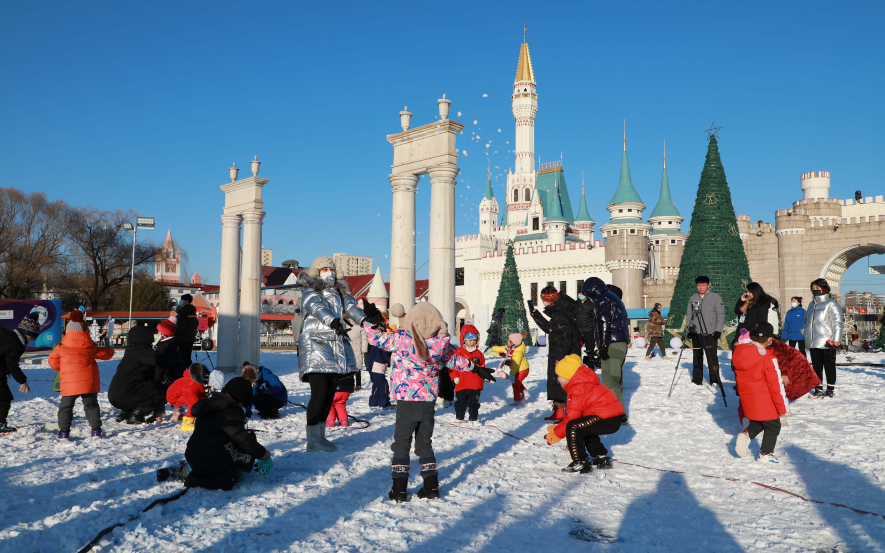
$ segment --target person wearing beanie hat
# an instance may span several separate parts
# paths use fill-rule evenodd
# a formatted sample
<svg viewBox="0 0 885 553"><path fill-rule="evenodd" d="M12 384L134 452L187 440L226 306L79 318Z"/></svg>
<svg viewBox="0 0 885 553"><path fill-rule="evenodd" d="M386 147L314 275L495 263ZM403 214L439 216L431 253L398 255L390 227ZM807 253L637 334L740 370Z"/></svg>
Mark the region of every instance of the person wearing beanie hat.
<svg viewBox="0 0 885 553"><path fill-rule="evenodd" d="M277 376L267 368L263 366L256 367L250 364L243 367L241 375L252 384L253 388L252 404L257 411L259 416L264 419L280 419L279 411L288 401L288 393L286 388ZM249 411L251 406L247 406L247 417L251 415Z"/></svg>
<svg viewBox="0 0 885 553"><path fill-rule="evenodd" d="M599 469L612 469L611 459L599 436L616 433L620 428L624 409L614 392L602 383L595 371L582 364L580 356L572 353L557 363L555 371L558 380L568 395L567 417L555 425L548 426L546 440L551 446L565 437L572 462L561 470L567 473L589 473L594 466ZM593 458L591 463L588 457L588 451Z"/></svg>
<svg viewBox="0 0 885 553"><path fill-rule="evenodd" d="M352 372L356 366L355 354L348 338L348 331L345 326L344 317L358 325L362 324L366 317L365 313L358 307L346 281L337 279L335 261L330 256L321 256L314 260L309 270L300 272L295 283L302 289L302 321L298 345L299 362L298 367L301 380L309 384L311 391L306 413L307 439L306 448L308 452L335 451L338 447L325 437L326 427L325 423L333 404L339 378Z"/></svg>
<svg viewBox="0 0 885 553"><path fill-rule="evenodd" d="M193 363L189 368L187 373L177 380L167 389L166 401L173 406L173 417L169 420L173 421L182 420L181 431L193 431L195 420L192 413L192 409L195 404L207 397L205 383L209 375L208 369L201 363Z"/></svg>
<svg viewBox="0 0 885 553"><path fill-rule="evenodd" d="M82 312L78 310L74 310L69 313L69 321L65 327L65 332L80 331L87 331L87 328L83 321L84 321L84 316Z"/></svg>
<svg viewBox="0 0 885 553"><path fill-rule="evenodd" d="M19 366L20 357L25 353L28 343L39 335L40 328L37 313L29 313L21 322L15 330L0 328L0 356L3 360L0 370L0 409L0 435L16 431L17 428L7 425L7 418L14 397L8 386L8 377L12 377L19 385L19 391L23 393L29 393L30 389L25 375Z"/></svg>
<svg viewBox="0 0 885 553"><path fill-rule="evenodd" d="M509 369L509 373L513 378L512 386L514 401L513 406L523 406L528 397L528 393L523 383L529 372L529 365L526 355L527 348L523 341L523 336L519 333L513 333L508 336L508 341L506 346L498 346L492 347L492 351L503 354L503 360L501 364L501 370Z"/></svg>
<svg viewBox="0 0 885 553"><path fill-rule="evenodd" d="M661 315L661 303L655 303L654 307L649 313L649 317L647 325L648 346L645 358L646 361L650 360L656 346L659 350L663 360L669 360L664 342L664 329L667 319Z"/></svg>
<svg viewBox="0 0 885 553"><path fill-rule="evenodd" d="M243 407L252 400L252 384L242 377L233 377L223 388L223 393L215 393L193 405L191 412L195 419L193 434L189 438L185 453L186 464L179 463L170 469L162 469L157 472L158 482L173 478L183 480L185 487L200 487L211 489L229 490L251 472L257 462L259 473L266 474L274 467L269 452L257 440L254 432L247 429Z"/></svg>
<svg viewBox="0 0 885 553"><path fill-rule="evenodd" d="M188 368L185 364L181 352L181 340L175 335L176 327L176 320L174 316L160 322L156 328L161 337L155 348L159 358L164 360L158 362L158 367L163 370L161 382L168 388L171 384L183 377ZM180 417L180 411L173 410L173 421L178 421Z"/></svg>
<svg viewBox="0 0 885 553"><path fill-rule="evenodd" d="M540 293L545 306L543 312L549 318L545 318L538 310L532 311L531 315L537 325L547 336L548 347L547 388L547 398L553 402L553 414L544 420L559 421L565 418L566 394L556 378L555 369L556 363L569 354L581 354L580 333L577 326L575 314L576 301L563 292L559 292L552 286L547 286Z"/></svg>
<svg viewBox="0 0 885 553"><path fill-rule="evenodd" d="M227 375L223 371L216 369L211 372L208 380L208 384L210 391L219 392L223 389L227 381Z"/></svg>
<svg viewBox="0 0 885 553"><path fill-rule="evenodd" d="M173 336L176 326L170 319L167 319L162 321L158 324L157 329L158 333L166 337L170 337Z"/></svg>

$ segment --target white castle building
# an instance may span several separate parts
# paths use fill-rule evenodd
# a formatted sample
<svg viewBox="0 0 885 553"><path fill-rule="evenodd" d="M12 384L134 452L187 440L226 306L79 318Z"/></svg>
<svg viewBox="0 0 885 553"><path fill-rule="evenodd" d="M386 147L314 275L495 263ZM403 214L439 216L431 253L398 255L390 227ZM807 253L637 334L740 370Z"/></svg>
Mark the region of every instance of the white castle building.
<svg viewBox="0 0 885 553"><path fill-rule="evenodd" d="M589 215L583 183L576 215L571 201L561 161L535 165L534 121L538 111L538 97L528 44L524 42L521 47L512 97L512 110L516 127L514 168L508 171L504 212L494 196L490 177L479 210L479 234L456 237L456 321L472 320L482 332L487 328L497 296L508 244L512 241L524 298L539 305L540 290L549 284L575 298L584 280L594 276L623 288L626 307L641 308L650 300L648 287L667 282L671 294L686 236L679 231L683 220L670 197L665 161L660 200L646 223L642 218L646 206L632 185L624 137L620 182L606 209L611 213L611 221L601 227L603 240L594 239L595 222ZM535 330L534 322L529 318L530 327Z"/></svg>

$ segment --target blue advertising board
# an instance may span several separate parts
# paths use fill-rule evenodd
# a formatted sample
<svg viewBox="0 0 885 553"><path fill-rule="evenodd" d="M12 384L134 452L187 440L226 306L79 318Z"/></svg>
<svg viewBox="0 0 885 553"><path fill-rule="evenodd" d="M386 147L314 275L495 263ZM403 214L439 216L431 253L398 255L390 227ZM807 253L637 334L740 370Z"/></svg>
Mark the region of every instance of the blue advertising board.
<svg viewBox="0 0 885 553"><path fill-rule="evenodd" d="M35 351L51 349L61 340L62 313L60 300L0 300L0 327L12 330L16 329L24 317L33 311L38 314L38 320L41 326L41 334L29 344L27 351Z"/></svg>

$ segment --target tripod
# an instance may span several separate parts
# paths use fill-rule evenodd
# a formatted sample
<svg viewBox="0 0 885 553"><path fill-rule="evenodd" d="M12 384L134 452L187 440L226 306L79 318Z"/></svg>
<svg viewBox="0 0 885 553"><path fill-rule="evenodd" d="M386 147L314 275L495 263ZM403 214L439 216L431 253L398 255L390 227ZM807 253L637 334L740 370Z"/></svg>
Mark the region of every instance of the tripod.
<svg viewBox="0 0 885 553"><path fill-rule="evenodd" d="M695 302L692 306L692 311L690 319L686 326L686 332L690 329L695 319L697 319L699 333L694 334L700 337L701 349L706 355L707 328L704 317L700 310L700 306L699 302ZM671 396L673 387L678 370L685 347L685 339L683 341L677 361L671 386L668 394L668 398ZM717 359L717 372L716 381L712 384L718 384L725 405L727 408L727 402L723 386L721 380L721 372L719 369ZM697 349L693 347L690 349Z"/></svg>

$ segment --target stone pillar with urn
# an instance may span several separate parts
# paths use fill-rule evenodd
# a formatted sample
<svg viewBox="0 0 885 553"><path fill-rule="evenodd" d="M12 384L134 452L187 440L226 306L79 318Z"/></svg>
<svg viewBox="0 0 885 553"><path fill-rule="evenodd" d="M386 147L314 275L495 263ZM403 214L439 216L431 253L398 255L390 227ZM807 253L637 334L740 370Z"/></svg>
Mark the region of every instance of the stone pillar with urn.
<svg viewBox="0 0 885 553"><path fill-rule="evenodd" d="M221 267L217 333L218 369L229 373L237 371L245 360L257 365L260 361L260 306L262 229L264 215L262 193L268 179L258 177L260 163L256 158L251 162L252 176L237 181L238 169L235 163L230 169L231 183L220 186L225 195L224 213L221 217L223 225ZM240 272L240 226L245 223L242 247L243 251L242 276Z"/></svg>

